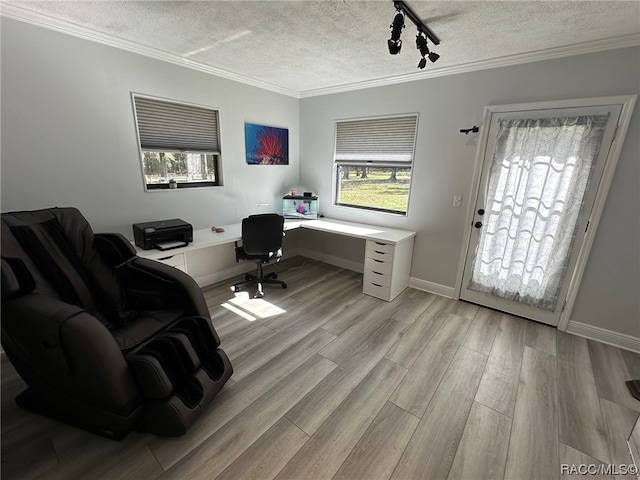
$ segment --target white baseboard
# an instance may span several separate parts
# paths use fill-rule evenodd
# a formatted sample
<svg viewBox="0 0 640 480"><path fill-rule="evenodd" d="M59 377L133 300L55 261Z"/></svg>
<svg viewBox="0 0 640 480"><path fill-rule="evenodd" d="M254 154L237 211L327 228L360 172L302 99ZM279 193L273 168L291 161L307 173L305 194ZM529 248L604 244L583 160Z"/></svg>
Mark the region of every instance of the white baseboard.
<svg viewBox="0 0 640 480"><path fill-rule="evenodd" d="M410 287L431 293L442 296L447 298L454 299L455 297L455 288L420 279L414 277L410 277L409 282Z"/></svg>
<svg viewBox="0 0 640 480"><path fill-rule="evenodd" d="M616 332L587 324L570 320L566 332L604 343L635 352L640 354L640 338Z"/></svg>
<svg viewBox="0 0 640 480"><path fill-rule="evenodd" d="M364 273L364 265L358 262L351 261L340 257L323 254L315 251L302 248L288 250L287 254L292 256L296 255L300 255L353 271L360 273ZM452 299L456 298L455 292L455 288L416 278L410 276L409 283L410 287Z"/></svg>

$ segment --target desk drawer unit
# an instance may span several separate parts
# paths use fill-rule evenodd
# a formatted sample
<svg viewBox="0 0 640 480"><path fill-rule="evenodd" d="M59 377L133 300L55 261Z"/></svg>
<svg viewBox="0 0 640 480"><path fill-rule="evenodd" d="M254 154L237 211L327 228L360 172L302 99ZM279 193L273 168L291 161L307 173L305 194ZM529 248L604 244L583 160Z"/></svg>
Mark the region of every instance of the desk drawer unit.
<svg viewBox="0 0 640 480"><path fill-rule="evenodd" d="M366 246L365 260L363 280L363 293L388 301L392 300L408 286L413 244L413 237L396 245L377 241L368 240Z"/></svg>
<svg viewBox="0 0 640 480"><path fill-rule="evenodd" d="M392 259L387 259L387 261L378 259L379 258L365 257L364 271L370 271L391 275L392 271L393 264Z"/></svg>

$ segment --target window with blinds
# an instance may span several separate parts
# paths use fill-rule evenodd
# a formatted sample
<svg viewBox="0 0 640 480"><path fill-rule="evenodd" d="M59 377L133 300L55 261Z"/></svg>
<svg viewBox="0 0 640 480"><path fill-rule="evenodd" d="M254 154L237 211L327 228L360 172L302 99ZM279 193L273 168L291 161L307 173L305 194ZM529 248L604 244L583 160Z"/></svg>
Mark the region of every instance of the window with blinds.
<svg viewBox="0 0 640 480"><path fill-rule="evenodd" d="M359 119L336 122L336 137L334 163L336 174L335 204L345 206L402 214L407 214L418 119L417 114L399 116Z"/></svg>
<svg viewBox="0 0 640 480"><path fill-rule="evenodd" d="M221 152L219 130L219 112L214 109L133 94L133 101L145 187L148 190L210 186L222 185L219 175L219 165Z"/></svg>

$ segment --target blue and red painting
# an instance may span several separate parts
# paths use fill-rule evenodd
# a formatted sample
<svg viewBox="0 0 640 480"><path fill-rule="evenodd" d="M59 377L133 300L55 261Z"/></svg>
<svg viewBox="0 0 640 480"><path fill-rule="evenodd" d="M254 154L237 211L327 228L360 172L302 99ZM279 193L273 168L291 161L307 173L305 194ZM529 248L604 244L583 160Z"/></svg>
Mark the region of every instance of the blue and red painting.
<svg viewBox="0 0 640 480"><path fill-rule="evenodd" d="M256 125L245 122L246 154L246 160L249 165L289 165L288 148L288 129Z"/></svg>

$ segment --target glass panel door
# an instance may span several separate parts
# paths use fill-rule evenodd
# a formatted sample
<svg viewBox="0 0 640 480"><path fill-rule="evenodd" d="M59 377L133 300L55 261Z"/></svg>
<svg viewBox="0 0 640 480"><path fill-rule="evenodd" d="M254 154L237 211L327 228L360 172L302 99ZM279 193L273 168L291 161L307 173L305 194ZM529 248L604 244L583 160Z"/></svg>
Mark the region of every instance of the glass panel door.
<svg viewBox="0 0 640 480"><path fill-rule="evenodd" d="M553 325L557 325L580 246L582 242L614 133L621 106L604 106L493 113L475 209L475 216L463 276L460 298Z"/></svg>

